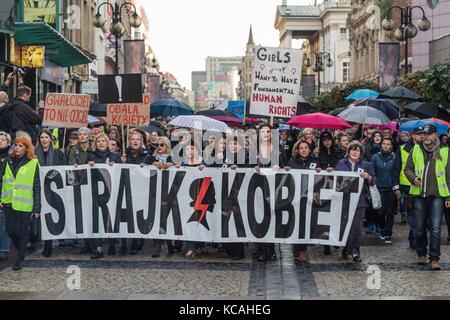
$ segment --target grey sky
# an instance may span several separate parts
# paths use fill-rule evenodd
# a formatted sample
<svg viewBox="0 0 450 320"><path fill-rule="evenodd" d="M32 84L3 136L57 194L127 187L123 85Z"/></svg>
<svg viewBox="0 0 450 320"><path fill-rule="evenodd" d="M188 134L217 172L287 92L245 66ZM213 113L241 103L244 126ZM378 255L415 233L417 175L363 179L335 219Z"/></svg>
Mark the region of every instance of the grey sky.
<svg viewBox="0 0 450 320"><path fill-rule="evenodd" d="M237 56L244 55L248 36L249 25L252 24L255 43L268 46L279 46L278 31L273 27L277 5L281 4L281 0L140 0L139 4L143 4L149 17L150 25L150 42L160 62L162 71L169 71L176 76L180 84L190 89L191 77L191 71L205 70L205 60L207 56ZM313 0L288 0L288 5L305 4L310 4Z"/></svg>

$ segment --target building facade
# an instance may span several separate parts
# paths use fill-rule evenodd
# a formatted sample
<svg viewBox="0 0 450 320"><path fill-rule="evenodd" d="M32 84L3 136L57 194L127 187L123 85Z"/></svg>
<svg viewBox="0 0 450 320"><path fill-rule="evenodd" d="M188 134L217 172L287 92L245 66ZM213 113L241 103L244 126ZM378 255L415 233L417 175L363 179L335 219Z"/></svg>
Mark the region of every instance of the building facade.
<svg viewBox="0 0 450 320"><path fill-rule="evenodd" d="M313 68L318 52L328 52L333 63L333 66L324 68L323 72L319 72L320 81L325 90L329 90L335 86L349 81L349 75L350 55L347 24L347 19L352 9L350 0L326 0L318 5L300 6L302 5L288 5L286 0L284 0L281 5L277 7L274 27L279 31L280 47L292 48L292 39L298 39L306 41L302 47L310 58L313 66L306 68L307 74L313 74Z"/></svg>
<svg viewBox="0 0 450 320"><path fill-rule="evenodd" d="M418 32L417 36L413 39L412 43L413 61L413 71L430 67L435 63L443 61L441 60L450 55L450 0L429 1L423 0L413 0L412 3L415 6L420 6L424 9L426 16L431 21L431 29L426 32ZM421 10L413 11L414 21L421 18Z"/></svg>
<svg viewBox="0 0 450 320"><path fill-rule="evenodd" d="M399 42L393 36L393 32L388 32L382 29L381 24L387 14L389 7L382 9L384 4L379 0L352 0L352 11L347 22L349 32L350 50L350 55L351 59L350 66L350 81L364 80L378 82L380 69L379 43L388 42ZM401 72L404 73L405 53L405 42L400 42L399 60L399 67ZM390 11L396 27L399 26L401 18L399 10L395 9ZM411 5L411 0L393 0L390 6L396 6L403 7ZM408 49L408 65L411 66L411 43L409 40Z"/></svg>

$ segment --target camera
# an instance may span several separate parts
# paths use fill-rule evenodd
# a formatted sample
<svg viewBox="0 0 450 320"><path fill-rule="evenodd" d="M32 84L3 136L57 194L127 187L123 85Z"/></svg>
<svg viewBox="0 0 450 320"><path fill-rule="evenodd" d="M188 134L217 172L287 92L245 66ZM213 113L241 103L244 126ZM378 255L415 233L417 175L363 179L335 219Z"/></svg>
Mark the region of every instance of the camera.
<svg viewBox="0 0 450 320"><path fill-rule="evenodd" d="M26 71L24 69L20 68L17 67L13 72L14 75L17 76L24 77L26 73Z"/></svg>

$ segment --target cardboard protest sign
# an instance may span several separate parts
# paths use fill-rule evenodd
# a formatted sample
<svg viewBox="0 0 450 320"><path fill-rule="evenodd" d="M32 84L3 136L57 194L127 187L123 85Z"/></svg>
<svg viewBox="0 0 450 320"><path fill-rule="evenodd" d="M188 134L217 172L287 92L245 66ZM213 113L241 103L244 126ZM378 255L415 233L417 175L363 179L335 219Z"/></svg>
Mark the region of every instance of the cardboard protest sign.
<svg viewBox="0 0 450 320"><path fill-rule="evenodd" d="M98 75L99 103L103 104L122 103L142 103L142 74L120 74L118 75Z"/></svg>
<svg viewBox="0 0 450 320"><path fill-rule="evenodd" d="M82 94L56 93L48 93L46 97L43 118L43 126L50 126L64 128L75 128L86 127L88 122L88 114L90 106L90 96Z"/></svg>
<svg viewBox="0 0 450 320"><path fill-rule="evenodd" d="M125 125L136 126L147 125L150 120L150 110L151 96L149 93L145 93L142 97L142 103L127 103L107 104L107 124L112 125Z"/></svg>
<svg viewBox="0 0 450 320"><path fill-rule="evenodd" d="M298 50L281 48L273 48L257 46L256 51L253 74L252 93L250 103L250 114L277 117L284 117L289 118L296 115L297 103L297 99L300 89L301 67L303 54L302 50Z"/></svg>

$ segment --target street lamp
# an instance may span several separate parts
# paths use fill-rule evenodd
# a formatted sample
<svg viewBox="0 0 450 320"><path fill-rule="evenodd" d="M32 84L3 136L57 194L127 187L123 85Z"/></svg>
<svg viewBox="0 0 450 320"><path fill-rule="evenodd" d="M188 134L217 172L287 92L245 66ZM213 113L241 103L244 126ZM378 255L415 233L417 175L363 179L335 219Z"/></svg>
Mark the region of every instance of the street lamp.
<svg viewBox="0 0 450 320"><path fill-rule="evenodd" d="M313 68L313 72L317 72L318 74L318 94L320 94L320 72L325 71L325 66L328 67L332 67L333 65L333 61L331 58L331 54L328 52L311 52L307 57L304 63L306 67L310 67L312 65L310 55L313 54L316 56L316 60ZM325 60L325 65L324 63Z"/></svg>
<svg viewBox="0 0 450 320"><path fill-rule="evenodd" d="M142 20L136 12L136 8L134 4L129 2L126 2L119 6L117 2L113 5L108 2L104 2L98 6L97 13L93 19L93 25L98 28L102 28L106 21L104 17L100 14L100 8L104 5L109 5L112 11L113 16L112 21L109 27L109 31L115 36L115 68L114 73L117 74L119 73L119 56L118 51L119 39L125 34L126 30L122 22L122 10L127 4L133 7L134 11L133 15L129 18L130 25L135 28L137 28L142 24Z"/></svg>
<svg viewBox="0 0 450 320"><path fill-rule="evenodd" d="M426 17L424 9L420 6L405 6L407 7L392 6L389 10L386 17L382 22L382 28L387 31L392 31L395 27L394 22L392 18L392 10L395 8L401 11L401 17L400 26L394 31L394 36L397 40L405 42L405 74L409 73L408 64L408 39L413 38L417 35L418 29L425 32L430 29L431 25L430 20ZM422 18L417 21L417 28L412 22L412 13L415 8L421 9L422 13Z"/></svg>

